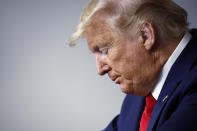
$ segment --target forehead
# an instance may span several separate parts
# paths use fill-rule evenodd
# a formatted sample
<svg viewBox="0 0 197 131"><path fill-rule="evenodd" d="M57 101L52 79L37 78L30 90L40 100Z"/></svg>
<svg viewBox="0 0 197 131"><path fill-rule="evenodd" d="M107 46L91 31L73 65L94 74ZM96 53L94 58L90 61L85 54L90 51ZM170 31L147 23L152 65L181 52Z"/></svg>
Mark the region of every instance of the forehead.
<svg viewBox="0 0 197 131"><path fill-rule="evenodd" d="M113 33L111 32L114 32L110 26L106 21L107 20L103 20L102 19L98 20L92 20L90 24L87 27L85 32L86 38L88 45L91 51L94 46L102 46L107 43L111 42L113 39Z"/></svg>

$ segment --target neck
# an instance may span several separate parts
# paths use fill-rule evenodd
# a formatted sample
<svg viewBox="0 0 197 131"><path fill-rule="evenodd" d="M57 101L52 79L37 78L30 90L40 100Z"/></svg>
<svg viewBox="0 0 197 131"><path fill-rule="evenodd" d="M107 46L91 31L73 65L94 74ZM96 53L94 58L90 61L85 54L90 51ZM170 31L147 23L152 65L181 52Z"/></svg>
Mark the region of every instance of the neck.
<svg viewBox="0 0 197 131"><path fill-rule="evenodd" d="M158 68L162 68L163 66L169 58L176 48L180 42L183 37L182 35L182 37L172 40L167 43L160 43L160 47L159 45L157 51L154 52L155 63L156 62L157 64L156 65L160 67Z"/></svg>

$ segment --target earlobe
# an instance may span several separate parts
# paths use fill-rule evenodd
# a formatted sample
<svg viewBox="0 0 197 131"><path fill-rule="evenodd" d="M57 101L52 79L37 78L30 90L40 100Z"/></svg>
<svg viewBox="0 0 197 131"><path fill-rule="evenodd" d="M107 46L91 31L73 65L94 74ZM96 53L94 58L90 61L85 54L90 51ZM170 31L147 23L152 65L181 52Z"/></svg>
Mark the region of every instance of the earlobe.
<svg viewBox="0 0 197 131"><path fill-rule="evenodd" d="M141 31L141 37L143 40L142 39L145 49L147 50L151 50L153 47L155 43L155 32L153 27L151 23L147 22L145 22L142 24Z"/></svg>

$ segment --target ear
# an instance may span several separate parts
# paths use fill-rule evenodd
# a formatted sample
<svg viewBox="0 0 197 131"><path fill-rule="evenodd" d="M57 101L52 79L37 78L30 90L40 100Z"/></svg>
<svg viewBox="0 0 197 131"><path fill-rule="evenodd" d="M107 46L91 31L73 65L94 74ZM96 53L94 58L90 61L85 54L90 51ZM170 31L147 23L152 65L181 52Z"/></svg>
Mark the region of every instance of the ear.
<svg viewBox="0 0 197 131"><path fill-rule="evenodd" d="M140 32L141 32L140 36L142 40L142 42L146 50L151 50L153 47L155 43L155 32L153 27L151 23L147 22L143 22Z"/></svg>

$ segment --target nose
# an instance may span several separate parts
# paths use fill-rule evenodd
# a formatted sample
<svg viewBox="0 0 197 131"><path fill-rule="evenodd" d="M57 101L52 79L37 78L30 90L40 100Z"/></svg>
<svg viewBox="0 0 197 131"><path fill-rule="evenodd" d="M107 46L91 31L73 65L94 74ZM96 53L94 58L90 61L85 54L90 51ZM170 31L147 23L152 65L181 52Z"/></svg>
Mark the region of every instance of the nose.
<svg viewBox="0 0 197 131"><path fill-rule="evenodd" d="M101 54L96 53L95 55L96 57L96 65L97 71L99 75L103 75L110 71L111 70L110 67L107 62L107 57Z"/></svg>

